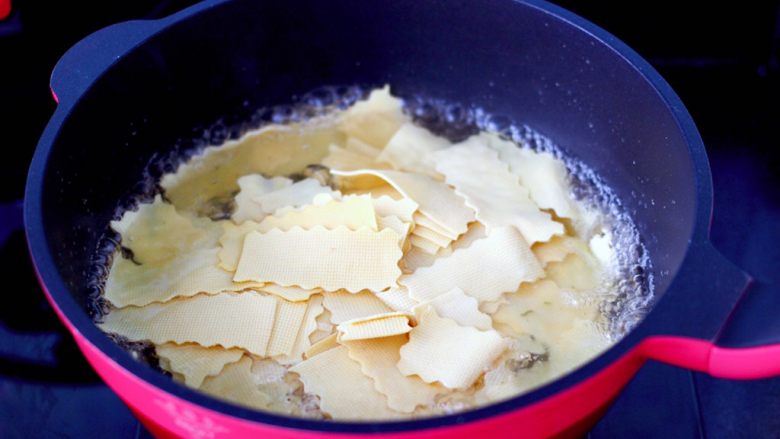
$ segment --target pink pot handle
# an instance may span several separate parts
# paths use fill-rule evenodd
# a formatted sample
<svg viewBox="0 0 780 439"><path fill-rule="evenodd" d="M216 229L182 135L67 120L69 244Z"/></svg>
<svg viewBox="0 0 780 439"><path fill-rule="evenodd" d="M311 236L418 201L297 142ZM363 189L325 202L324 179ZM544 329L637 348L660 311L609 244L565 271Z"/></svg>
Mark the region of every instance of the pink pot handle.
<svg viewBox="0 0 780 439"><path fill-rule="evenodd" d="M710 375L722 378L745 379L767 378L780 375L780 285L771 284L753 279L722 329L712 350L709 362Z"/></svg>
<svg viewBox="0 0 780 439"><path fill-rule="evenodd" d="M730 379L761 379L780 376L780 286L752 280L714 341L683 337L669 336L650 337L641 344L640 350L646 358L710 374L714 377Z"/></svg>

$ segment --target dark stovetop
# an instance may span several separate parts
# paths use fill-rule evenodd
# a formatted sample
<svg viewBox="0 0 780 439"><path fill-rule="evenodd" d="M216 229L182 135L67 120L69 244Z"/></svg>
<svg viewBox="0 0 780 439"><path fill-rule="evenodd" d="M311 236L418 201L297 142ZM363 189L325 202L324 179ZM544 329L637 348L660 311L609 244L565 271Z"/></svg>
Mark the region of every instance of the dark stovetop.
<svg viewBox="0 0 780 439"><path fill-rule="evenodd" d="M567 1L558 2L613 32L651 61L678 92L696 121L710 154L715 188L715 213L712 226L712 241L725 255L761 280L780 283L780 204L777 148L777 110L780 99L780 61L777 54L780 37L780 11L778 1L756 2L749 8L738 8L734 3L710 4L693 12L679 10L678 2L660 1L643 4L599 1L579 2ZM0 308L0 437L105 437L124 438L149 437L118 398L95 376L42 296L27 258L23 233L0 236L0 278L6 280L6 301ZM81 37L110 23L135 18L161 17L186 5L191 0L165 1L106 2L105 6L91 6L87 17L77 2L57 2L35 11L33 1L16 0L12 17L0 23L0 127L8 146L0 163L0 219L8 222L19 208L27 168L37 139L54 107L47 90L50 71L60 54ZM591 438L638 437L690 438L695 437L730 438L780 437L780 379L740 382L725 381L652 362L644 367L590 434Z"/></svg>

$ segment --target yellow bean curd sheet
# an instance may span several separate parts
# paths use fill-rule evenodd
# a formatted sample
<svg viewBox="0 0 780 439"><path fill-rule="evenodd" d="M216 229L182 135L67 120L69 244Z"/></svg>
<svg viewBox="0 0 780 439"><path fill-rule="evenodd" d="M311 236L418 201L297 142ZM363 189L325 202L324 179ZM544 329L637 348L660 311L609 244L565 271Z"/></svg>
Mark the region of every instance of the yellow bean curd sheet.
<svg viewBox="0 0 780 439"><path fill-rule="evenodd" d="M303 124L267 126L226 144L210 147L160 180L165 194L126 213L111 224L126 251L114 253L103 296L112 308L99 324L102 329L131 341L153 342L161 367L180 383L231 402L261 410L320 419L378 420L452 413L513 396L547 382L594 356L609 344L600 329L599 294L611 275L608 238L598 235L599 259L591 251L592 235L579 235L562 222L595 216L573 198L564 165L550 154L535 152L485 132L456 145L413 124L386 87L375 91L347 110ZM227 220L213 221L207 215L213 200L234 200ZM313 164L327 166L329 172L292 180L289 176Z"/></svg>

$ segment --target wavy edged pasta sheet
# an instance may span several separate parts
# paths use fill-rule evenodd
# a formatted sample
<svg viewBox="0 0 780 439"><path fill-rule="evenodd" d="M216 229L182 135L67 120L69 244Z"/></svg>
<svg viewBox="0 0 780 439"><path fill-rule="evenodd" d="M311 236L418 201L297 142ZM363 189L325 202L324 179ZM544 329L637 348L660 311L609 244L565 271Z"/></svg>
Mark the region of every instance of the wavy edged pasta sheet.
<svg viewBox="0 0 780 439"><path fill-rule="evenodd" d="M245 352L239 349L226 349L219 347L204 347L197 344L186 344L164 343L155 347L158 357L165 360L166 365L165 369L173 373L177 373L183 376L185 384L190 387L196 388L200 387L205 378L218 374L226 365L239 361Z"/></svg>
<svg viewBox="0 0 780 439"><path fill-rule="evenodd" d="M406 312L412 311L411 310L420 303L410 297L407 290L401 287L394 287L382 292L375 293L376 298L378 299L393 311Z"/></svg>
<svg viewBox="0 0 780 439"><path fill-rule="evenodd" d="M418 323L409 334L409 341L400 350L400 361L396 364L403 375L417 375L428 383L438 382L450 389L464 389L469 387L488 369L495 359L499 357L507 347L507 342L495 330L481 331L471 326L461 326L451 319L439 317L431 306L418 309L417 317Z"/></svg>
<svg viewBox="0 0 780 439"><path fill-rule="evenodd" d="M496 227L516 226L530 244L547 241L554 235L564 233L563 225L554 221L548 213L543 212L530 200L527 189L521 185L517 176L509 172L507 164L498 159L498 153L472 137L467 141L431 155L432 159L436 164L436 170L445 176L445 181L455 188L455 192L464 198L466 204L476 212L476 218L489 230Z"/></svg>
<svg viewBox="0 0 780 439"><path fill-rule="evenodd" d="M438 224L419 212L415 212L413 216L413 220L417 226L425 227L435 232L452 240L458 239L460 235L453 234L445 228Z"/></svg>
<svg viewBox="0 0 780 439"><path fill-rule="evenodd" d="M243 242L247 234L252 231L258 231L260 228L260 224L251 220L247 220L238 225L228 221L222 223L223 233L219 240L220 246L218 253L219 267L230 272L234 272L236 270L243 246Z"/></svg>
<svg viewBox="0 0 780 439"><path fill-rule="evenodd" d="M349 151L358 154L375 159L381 152L381 148L376 147L364 142L357 138L353 137L347 137L346 141L344 144L344 148Z"/></svg>
<svg viewBox="0 0 780 439"><path fill-rule="evenodd" d="M267 216L259 223L249 220L239 225L228 222L223 222L223 233L219 241L221 246L219 254L220 267L233 272L236 269L246 235L253 230L262 233L275 229L286 231L294 227L307 229L319 226L329 229L344 226L352 230L356 230L365 227L377 231L377 222L371 197L367 195L349 197L343 200L333 199L322 204L313 204L307 205L297 210L291 210L275 215Z"/></svg>
<svg viewBox="0 0 780 439"><path fill-rule="evenodd" d="M299 124L283 125L271 125L248 133L236 141L228 141L224 145L207 147L201 153L180 166L175 173L166 174L162 178L160 184L164 188L166 196L179 209L190 212L196 212L211 199L229 196L239 189L237 181L239 177L250 174L277 175L286 175L299 171L309 164L319 162L326 154L328 145L341 143L345 136L331 123L326 123L330 118L310 120L304 127Z"/></svg>
<svg viewBox="0 0 780 439"><path fill-rule="evenodd" d="M510 141L501 139L498 135L490 133L482 133L468 140L474 140L486 145L497 151L501 160L509 165L510 171L519 177L522 185L527 188L533 201L541 208L554 210L559 217L573 219L577 217L578 210L570 195L571 190L568 181L566 168L562 161L558 160L551 154L547 152L537 152L527 148L523 148Z"/></svg>
<svg viewBox="0 0 780 439"><path fill-rule="evenodd" d="M195 248L203 248L214 247L215 243L214 238L218 236L219 224L206 218L199 218L179 213L174 206L163 201L161 195L156 195L152 203L142 203L133 211L126 211L120 220L111 222L111 227L121 235L121 242L122 246L131 250L135 261L141 264L150 264L159 265Z"/></svg>
<svg viewBox="0 0 780 439"><path fill-rule="evenodd" d="M265 409L273 402L273 398L261 390L255 381L255 377L252 371L253 360L248 356L244 356L240 361L227 365L219 374L206 379L200 387L200 390L215 397L248 407L258 409Z"/></svg>
<svg viewBox="0 0 780 439"><path fill-rule="evenodd" d="M406 249L408 236L413 224L404 222L397 217L393 216L387 216L385 217L379 217L377 220L379 230L389 229L394 231L399 236L399 246L404 252Z"/></svg>
<svg viewBox="0 0 780 439"><path fill-rule="evenodd" d="M291 354L304 321L305 315L309 304L305 302L292 302L282 299L278 299L278 304L274 324L267 348L266 355L273 357L282 355L286 356Z"/></svg>
<svg viewBox="0 0 780 439"><path fill-rule="evenodd" d="M492 301L482 302L479 306L479 310L484 313L491 315L498 311L501 306L507 302L506 294L502 294L498 299Z"/></svg>
<svg viewBox="0 0 780 439"><path fill-rule="evenodd" d="M336 328L339 334L338 338L340 342L355 340L361 340L386 337L408 333L412 328L410 324L410 317L408 313L396 312L382 314L359 318L340 323Z"/></svg>
<svg viewBox="0 0 780 439"><path fill-rule="evenodd" d="M444 256L444 254L432 254L418 247L413 246L405 253L401 263L405 274L409 274L422 267L427 267L433 264L438 257ZM442 249L441 252L444 253L450 249Z"/></svg>
<svg viewBox="0 0 780 439"><path fill-rule="evenodd" d="M239 224L247 220L258 221L262 220L268 213L263 210L262 206L253 199L268 193L277 191L281 189L292 185L293 181L286 177L276 176L278 177L267 178L259 174L250 174L238 178L237 183L240 189L238 193L234 198L235 209L230 219Z"/></svg>
<svg viewBox="0 0 780 439"><path fill-rule="evenodd" d="M391 312L392 310L385 305L374 293L367 291L363 291L356 293L351 293L341 290L342 291L326 292L323 296L323 305L331 314L331 322L338 324L351 320Z"/></svg>
<svg viewBox="0 0 780 439"><path fill-rule="evenodd" d="M446 139L435 135L423 128L417 126L410 122L404 122L388 142L376 159L378 162L387 163L397 170L424 174L441 179L429 158L430 153L449 147L451 143Z"/></svg>
<svg viewBox="0 0 780 439"><path fill-rule="evenodd" d="M384 148L388 141L408 118L402 113L402 101L390 94L389 85L381 89L373 90L365 100L357 102L341 115L339 128L349 138L354 138L376 148Z"/></svg>
<svg viewBox="0 0 780 439"><path fill-rule="evenodd" d="M182 344L192 342L205 347L220 346L227 348L240 348L260 356L265 355L275 320L278 300L255 292L223 293L215 295L199 295L195 297L176 299L166 303L155 303L140 307L128 307L112 310L99 325L104 331L116 333L133 341L149 340L156 344L171 342Z"/></svg>
<svg viewBox="0 0 780 439"><path fill-rule="evenodd" d="M372 198L376 215L380 217L394 216L405 222L414 222L414 215L419 206L418 204L409 198L404 198L396 199L388 195L383 194Z"/></svg>
<svg viewBox="0 0 780 439"><path fill-rule="evenodd" d="M112 221L112 226L122 237L122 245L133 252L133 260L125 259L118 251L114 256L104 290L104 297L115 306L135 305L140 306L155 302L163 302L179 296L191 296L203 292L213 294L222 291L235 291L262 286L258 283L237 284L232 281L232 276L216 266L216 244L222 224L228 222L215 222L205 218L196 218L178 212L175 207L167 203L158 195L152 203L141 204L136 211L127 211L120 221Z"/></svg>
<svg viewBox="0 0 780 439"><path fill-rule="evenodd" d="M459 288L480 302L496 300L502 293L516 290L521 283L533 281L543 276L544 272L520 233L512 227L494 228L486 238L476 240L468 247L454 251L450 256L436 259L431 266L419 268L409 275L403 275L398 282L407 288L411 298L422 302L446 293L455 288Z"/></svg>
<svg viewBox="0 0 780 439"><path fill-rule="evenodd" d="M398 263L402 256L398 234L388 228L378 232L367 229L352 231L344 227L328 230L320 226L307 230L293 228L288 231L272 230L266 233L251 232L246 236L241 255L234 277L235 281L250 280L261 282L270 282L284 286L296 285L308 289L320 287L328 291L334 291L342 288L354 293L366 289L380 291L395 285L401 273Z"/></svg>
<svg viewBox="0 0 780 439"><path fill-rule="evenodd" d="M482 313L479 308L479 303L475 298L468 296L459 288L453 288L452 290L418 306L431 306L435 311L438 316L451 319L462 326L471 326L484 331L492 329L492 321L489 315Z"/></svg>
<svg viewBox="0 0 780 439"><path fill-rule="evenodd" d="M330 311L323 306L323 311L316 319L316 330L309 335L309 339L312 344L316 343L321 340L335 334L335 326L331 319L332 315Z"/></svg>
<svg viewBox="0 0 780 439"><path fill-rule="evenodd" d="M602 272L598 262L588 253L584 255L579 253L569 253L562 261L549 263L547 267L547 278L557 284L561 289L579 291L589 291L593 290L599 286L601 280Z"/></svg>
<svg viewBox="0 0 780 439"><path fill-rule="evenodd" d="M589 247L585 242L578 238L564 235L554 236L550 241L542 243L535 244L532 248L533 253L544 267L553 262L562 262L570 253L575 253L585 258L591 259Z"/></svg>
<svg viewBox="0 0 780 439"><path fill-rule="evenodd" d="M300 375L305 391L319 396L321 409L336 419L368 420L397 418L399 414L388 407L387 398L374 388L374 381L362 372L360 364L350 358L346 347L340 346L322 352L295 365L290 370Z"/></svg>
<svg viewBox="0 0 780 439"><path fill-rule="evenodd" d="M408 240L414 248L417 248L431 255L435 255L443 248L435 243L423 237L418 236L413 233L408 239Z"/></svg>
<svg viewBox="0 0 780 439"><path fill-rule="evenodd" d="M149 264L137 265L132 261L115 254L104 288L104 298L117 307L133 305L142 306L157 302L165 302L178 297L189 297L202 293L215 294L225 291L240 291L262 287L264 283L254 282L234 282L231 273L222 269L217 266L219 248L195 250L157 265Z"/></svg>
<svg viewBox="0 0 780 439"><path fill-rule="evenodd" d="M312 344L311 347L304 352L304 359L307 359L325 351L340 346L337 339L338 333L334 333Z"/></svg>
<svg viewBox="0 0 780 439"><path fill-rule="evenodd" d="M437 225L449 235L456 237L465 232L469 223L475 220L474 212L464 204L464 200L445 184L425 175L408 173L399 171L391 171L366 169L368 170L345 171L333 170L332 174L347 180L347 185L353 188L366 187L377 187L377 179L388 183L405 197L410 199L417 203L419 212Z"/></svg>
<svg viewBox="0 0 780 439"><path fill-rule="evenodd" d="M487 231L485 227L477 221L469 225L469 229L462 235L458 239L453 241L450 245L450 249L453 251L471 246L475 242L486 237L487 237Z"/></svg>
<svg viewBox="0 0 780 439"><path fill-rule="evenodd" d="M370 168L384 169L389 167L388 165L376 162L376 156L367 155L347 148L332 144L329 148L329 153L322 161L322 165L332 169L351 170Z"/></svg>
<svg viewBox="0 0 780 439"><path fill-rule="evenodd" d="M418 237L423 238L435 244L439 249L444 248L449 246L452 240L445 236L440 234L437 232L424 226L418 225L413 229L413 234Z"/></svg>
<svg viewBox="0 0 780 439"><path fill-rule="evenodd" d="M312 296L323 292L323 290L319 288L311 289L304 289L299 287L291 286L285 287L273 284L266 284L256 289L276 296L291 302L301 302L309 300Z"/></svg>
<svg viewBox="0 0 780 439"><path fill-rule="evenodd" d="M391 409L406 413L412 413L419 406L426 406L434 404L436 395L447 392L447 389L440 386L426 383L417 376L403 376L396 365L400 359L400 349L407 341L407 337L403 335L365 340L348 341L344 343L348 350L349 357L359 363L363 373L372 379L376 390L386 396L388 405Z"/></svg>
<svg viewBox="0 0 780 439"><path fill-rule="evenodd" d="M311 347L310 335L317 330L317 318L323 313L324 309L322 305L323 300L321 295L314 295L308 301L306 311L304 315L293 346L289 355L276 355L273 360L285 365L293 364L301 361L305 352Z"/></svg>

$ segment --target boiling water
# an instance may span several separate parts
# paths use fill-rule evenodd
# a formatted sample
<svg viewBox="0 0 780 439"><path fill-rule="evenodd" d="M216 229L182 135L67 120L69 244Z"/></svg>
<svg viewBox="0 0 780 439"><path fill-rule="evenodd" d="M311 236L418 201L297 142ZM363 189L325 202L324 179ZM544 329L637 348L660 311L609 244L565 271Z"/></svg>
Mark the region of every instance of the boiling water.
<svg viewBox="0 0 780 439"><path fill-rule="evenodd" d="M564 162L568 169L575 197L581 205L600 213L601 220L599 226L609 231L615 254L615 260L606 281L592 297L596 299L603 318L598 322L600 331L613 343L632 329L645 316L653 297L653 282L651 261L632 220L615 194L591 168L574 158L566 156L552 141L529 127L479 109L419 96L404 100L405 110L416 123L454 142L462 140L481 131L495 132L523 146L536 150L550 152ZM162 175L175 171L177 167L207 146L220 144L240 137L247 132L269 123L284 124L325 118L337 110L345 109L366 95L367 89L356 87L323 87L296 99L295 104L263 109L257 112L247 123L229 126L220 123L204 131L204 135L175 148L167 155L153 157L139 181L134 196L118 204L114 217L118 220L126 210L142 202L150 202L157 193L166 196L158 183ZM99 322L109 309L102 297L102 290L114 252L119 245L119 236L107 227L92 261L92 274L89 284L92 315ZM153 347L148 344L115 339L137 359L159 369ZM225 197L211 200L200 210L214 219L230 217L232 193ZM512 359L508 364L517 364L518 369L527 369L537 361L545 360L546 351L534 353L532 349L527 357ZM458 401L453 401L448 411L457 411ZM306 169L306 173L319 172L315 169ZM303 174L289 176L301 178Z"/></svg>

